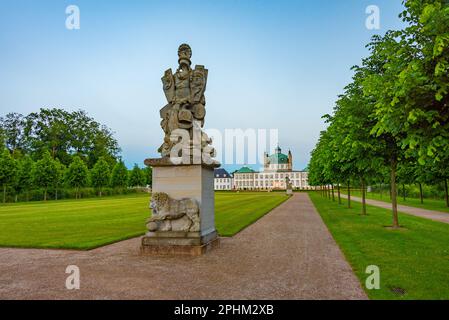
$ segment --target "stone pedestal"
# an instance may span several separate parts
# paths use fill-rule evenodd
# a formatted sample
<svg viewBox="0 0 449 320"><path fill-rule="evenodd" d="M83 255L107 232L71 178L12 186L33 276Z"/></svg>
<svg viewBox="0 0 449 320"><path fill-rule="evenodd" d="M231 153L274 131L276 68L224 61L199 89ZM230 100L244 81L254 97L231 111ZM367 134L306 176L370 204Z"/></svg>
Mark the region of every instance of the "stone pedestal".
<svg viewBox="0 0 449 320"><path fill-rule="evenodd" d="M293 195L293 193L292 189L287 189L286 192L287 195L289 196Z"/></svg>
<svg viewBox="0 0 449 320"><path fill-rule="evenodd" d="M186 214L183 218L175 220L171 220L168 227L150 231L142 238L141 252L148 254L160 254L164 255L171 254L194 255L200 255L211 249L219 246L219 239L215 227L214 200L214 178L213 173L216 165L207 165L203 164L193 165L174 165L169 162L162 159L147 159L144 164L152 166L153 170L153 182L152 191L153 195L159 193L168 195L170 199L172 207L176 206L180 212L186 207L182 202L196 202L199 213L199 226L188 228L193 225Z"/></svg>

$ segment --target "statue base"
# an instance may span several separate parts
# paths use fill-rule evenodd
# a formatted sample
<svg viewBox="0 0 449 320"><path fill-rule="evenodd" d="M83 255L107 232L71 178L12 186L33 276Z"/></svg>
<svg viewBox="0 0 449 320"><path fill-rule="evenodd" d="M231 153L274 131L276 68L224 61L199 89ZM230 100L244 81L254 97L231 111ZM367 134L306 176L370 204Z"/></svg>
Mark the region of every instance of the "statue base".
<svg viewBox="0 0 449 320"><path fill-rule="evenodd" d="M293 193L292 189L287 189L286 192L287 195L289 196L293 195Z"/></svg>
<svg viewBox="0 0 449 320"><path fill-rule="evenodd" d="M202 255L220 246L220 240L215 232L207 236L201 237L196 235L192 236L187 234L181 235L174 235L169 232L162 232L157 235L146 236L142 238L141 254L148 255L180 255L197 256Z"/></svg>
<svg viewBox="0 0 449 320"><path fill-rule="evenodd" d="M172 229L176 226L179 230L160 230L150 231L142 238L141 251L142 254L160 255L200 255L218 247L220 242L215 227L214 202L214 169L220 164L214 163L211 165L202 164L194 165L174 165L167 159L146 159L145 164L152 167L153 180L152 193L164 193L168 195L173 202L182 201L186 199L196 200L199 211L199 230L192 231L188 230L189 224L186 225L186 229L180 231L179 228L183 229L185 222L181 219L171 223Z"/></svg>

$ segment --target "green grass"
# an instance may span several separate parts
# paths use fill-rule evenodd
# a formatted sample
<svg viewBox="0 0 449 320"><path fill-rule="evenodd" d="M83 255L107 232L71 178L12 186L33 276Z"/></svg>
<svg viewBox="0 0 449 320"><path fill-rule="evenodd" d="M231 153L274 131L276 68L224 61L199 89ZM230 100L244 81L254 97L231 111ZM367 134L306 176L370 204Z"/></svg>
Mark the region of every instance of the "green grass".
<svg viewBox="0 0 449 320"><path fill-rule="evenodd" d="M283 193L265 193L261 192L251 193L246 192L237 194L235 193L218 192L215 199L216 213L216 224L218 232L223 236L232 236L254 222L286 200L290 198Z"/></svg>
<svg viewBox="0 0 449 320"><path fill-rule="evenodd" d="M445 212L449 213L449 209L446 205L446 201L442 200L428 199L424 199L424 204L421 204L419 198L406 198L405 202L399 191L398 198L398 204L403 205L431 210L436 211ZM384 193L381 198L380 193L367 193L367 199L371 199L391 203L388 193ZM360 191L351 191L351 195L358 197L362 196Z"/></svg>
<svg viewBox="0 0 449 320"><path fill-rule="evenodd" d="M380 268L381 280L381 290L365 290L371 299L449 299L449 225L405 214L399 214L399 221L404 228L400 230L393 230L383 227L392 224L391 210L368 206L368 216L360 216L361 204L353 202L353 208L349 209L344 206L323 198L317 193L308 193L324 221L349 262L352 266L363 287L368 276L365 272L367 266L376 265ZM403 295L393 293L392 288L402 288L407 292Z"/></svg>
<svg viewBox="0 0 449 320"><path fill-rule="evenodd" d="M135 194L126 196L108 197L97 199L69 200L42 202L33 202L0 206L0 247L51 248L79 249L86 250L145 234L145 222L150 214L148 207L149 203L149 194ZM231 236L244 228L287 199L286 195L278 194L252 193L228 193L216 193L216 222L219 233L225 236Z"/></svg>

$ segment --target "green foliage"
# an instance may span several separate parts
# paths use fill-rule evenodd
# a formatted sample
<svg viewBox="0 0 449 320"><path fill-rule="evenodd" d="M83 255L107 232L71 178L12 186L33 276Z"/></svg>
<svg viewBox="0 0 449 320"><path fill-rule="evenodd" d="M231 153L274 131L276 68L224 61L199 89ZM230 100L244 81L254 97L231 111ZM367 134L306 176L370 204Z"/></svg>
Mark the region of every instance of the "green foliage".
<svg viewBox="0 0 449 320"><path fill-rule="evenodd" d="M42 159L36 162L33 172L33 182L36 186L44 189L44 200L47 200L47 194L48 188L53 186L56 182L58 178L58 168L56 163L53 159L48 151L43 153Z"/></svg>
<svg viewBox="0 0 449 320"><path fill-rule="evenodd" d="M144 176L145 180L145 184L151 186L152 184L152 167L145 167L145 169L143 169Z"/></svg>
<svg viewBox="0 0 449 320"><path fill-rule="evenodd" d="M130 187L141 187L145 185L146 181L144 171L139 168L137 164L135 164L129 175L129 179L128 184Z"/></svg>
<svg viewBox="0 0 449 320"><path fill-rule="evenodd" d="M95 188L99 190L101 196L102 189L106 187L110 184L111 178L111 174L109 165L107 161L102 157L101 157L94 166L91 170L90 175L91 185Z"/></svg>
<svg viewBox="0 0 449 320"><path fill-rule="evenodd" d="M16 179L17 171L17 164L15 160L11 156L10 152L5 148L0 155L0 184L3 188L3 203L7 202L6 201L6 190L7 186L12 185Z"/></svg>
<svg viewBox="0 0 449 320"><path fill-rule="evenodd" d="M15 186L14 189L19 193L24 190L28 192L33 186L33 175L34 167L35 163L30 156L26 156L21 159L18 162L17 178L15 182Z"/></svg>
<svg viewBox="0 0 449 320"><path fill-rule="evenodd" d="M329 125L326 131L321 133L320 139L312 153L310 167L309 182L313 185L325 185L351 179L360 180L362 187L367 182L388 182L391 186L393 217L393 226L398 227L397 214L396 181L403 183L447 183L449 172L447 165L449 156L449 2L440 0L429 1L415 0L404 1L406 9L400 16L407 25L403 30L389 31L383 36L374 36L368 47L371 54L362 61L361 65L353 68L354 74L352 81L338 100L333 114L324 117ZM449 197L446 192L447 205L449 206Z"/></svg>
<svg viewBox="0 0 449 320"><path fill-rule="evenodd" d="M8 113L4 118L0 118L0 125L4 146L11 150L13 154L18 150L24 149L24 132L25 120L23 115L16 113Z"/></svg>
<svg viewBox="0 0 449 320"><path fill-rule="evenodd" d="M123 188L127 187L128 183L128 171L125 165L122 161L118 161L115 165L112 171L111 182L111 186L114 188Z"/></svg>
<svg viewBox="0 0 449 320"><path fill-rule="evenodd" d="M78 189L86 186L88 182L88 169L86 165L80 157L75 156L72 162L66 171L65 178L67 185L74 188L78 190Z"/></svg>
<svg viewBox="0 0 449 320"><path fill-rule="evenodd" d="M31 156L34 160L40 159L45 151L49 151L53 159L58 159L62 164L67 165L71 163L73 154L80 156L91 169L101 156L111 165L115 162L120 149L115 139L111 130L105 126L100 124L86 114L86 112L81 110L73 112L69 112L62 109L52 108L54 109L42 109L38 112L31 113L26 116L15 113L9 113L4 118L0 118L0 132L2 136L1 142L15 155L16 152Z"/></svg>

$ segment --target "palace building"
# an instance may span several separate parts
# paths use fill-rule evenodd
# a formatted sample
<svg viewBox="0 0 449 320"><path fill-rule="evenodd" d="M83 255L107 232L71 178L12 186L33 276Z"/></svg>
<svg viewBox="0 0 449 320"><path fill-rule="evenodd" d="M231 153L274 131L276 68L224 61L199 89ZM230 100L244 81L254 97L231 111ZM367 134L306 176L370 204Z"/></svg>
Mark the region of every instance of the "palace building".
<svg viewBox="0 0 449 320"><path fill-rule="evenodd" d="M293 170L293 157L290 150L287 155L282 153L282 149L278 146L273 155L264 154L264 164L263 171L259 172L254 170L247 166L245 166L233 173L233 175L229 175L232 180L232 190L286 190L286 176L290 179L293 189L311 189L308 183L308 171L297 171ZM215 176L215 190L231 190L229 189L222 189L216 188L225 182L218 182L219 177ZM217 169L221 171L225 169Z"/></svg>
<svg viewBox="0 0 449 320"><path fill-rule="evenodd" d="M214 170L214 189L217 190L233 190L233 176L226 171L225 169L221 168Z"/></svg>

